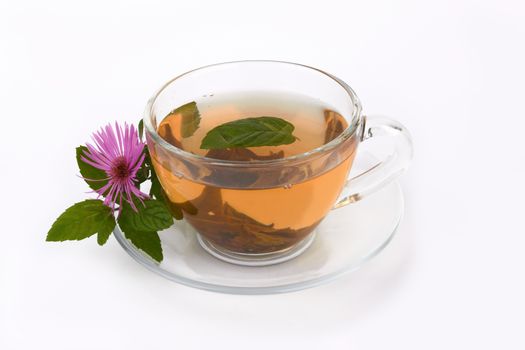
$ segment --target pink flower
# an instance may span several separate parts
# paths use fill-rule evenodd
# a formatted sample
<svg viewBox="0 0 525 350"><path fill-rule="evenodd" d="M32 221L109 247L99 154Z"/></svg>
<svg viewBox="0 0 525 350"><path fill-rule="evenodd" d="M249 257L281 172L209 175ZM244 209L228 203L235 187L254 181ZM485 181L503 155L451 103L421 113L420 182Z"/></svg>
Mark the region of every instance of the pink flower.
<svg viewBox="0 0 525 350"><path fill-rule="evenodd" d="M107 175L108 183L96 191L100 196L105 196L104 204L114 209L117 202L121 205L124 198L134 210L137 210L133 200L132 196L136 196L140 201L148 196L140 191L136 185L137 181L136 176L145 158L144 149L144 143L139 139L137 131L133 125L128 125L126 122L123 128L117 122L113 129L110 124L100 130L92 135L95 146L88 143L86 145L88 149L81 158L82 161L96 168L104 171Z"/></svg>

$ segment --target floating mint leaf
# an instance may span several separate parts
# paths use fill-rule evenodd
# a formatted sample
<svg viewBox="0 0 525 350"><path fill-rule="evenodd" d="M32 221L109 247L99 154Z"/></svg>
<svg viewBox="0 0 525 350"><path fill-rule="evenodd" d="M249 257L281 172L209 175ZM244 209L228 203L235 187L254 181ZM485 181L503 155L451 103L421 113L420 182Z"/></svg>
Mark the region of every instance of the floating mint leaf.
<svg viewBox="0 0 525 350"><path fill-rule="evenodd" d="M137 248L142 250L152 258L158 262L161 262L163 259L163 255L161 243L160 239L156 231L139 231L128 228L127 230L123 230L124 234Z"/></svg>
<svg viewBox="0 0 525 350"><path fill-rule="evenodd" d="M122 204L122 210L119 216L118 221L121 228L125 231L159 231L170 227L173 223L173 219L165 204L162 201L149 199L151 200L145 200L143 204L138 201L135 201L136 211L131 208L130 204L125 201Z"/></svg>
<svg viewBox="0 0 525 350"><path fill-rule="evenodd" d="M294 127L292 124L280 118L264 116L260 117L237 120L220 125L209 131L202 141L200 149L220 149L244 147L273 146L288 144L292 143L297 139L292 134Z"/></svg>
<svg viewBox="0 0 525 350"><path fill-rule="evenodd" d="M82 176L91 189L96 190L100 189L108 183L108 175L102 170L96 168L91 165L84 162L81 158L88 149L84 146L80 146L76 148L76 158L79 169Z"/></svg>
<svg viewBox="0 0 525 350"><path fill-rule="evenodd" d="M184 138L191 137L198 128L200 123L200 113L198 109L195 101L186 104L179 107L168 114L169 115L178 114L182 118L181 123L181 136Z"/></svg>
<svg viewBox="0 0 525 350"><path fill-rule="evenodd" d="M99 233L99 244L104 244L115 226L115 221L111 209L103 204L102 200L86 200L75 204L66 210L53 224L47 236L46 241L80 240L89 237L95 233Z"/></svg>

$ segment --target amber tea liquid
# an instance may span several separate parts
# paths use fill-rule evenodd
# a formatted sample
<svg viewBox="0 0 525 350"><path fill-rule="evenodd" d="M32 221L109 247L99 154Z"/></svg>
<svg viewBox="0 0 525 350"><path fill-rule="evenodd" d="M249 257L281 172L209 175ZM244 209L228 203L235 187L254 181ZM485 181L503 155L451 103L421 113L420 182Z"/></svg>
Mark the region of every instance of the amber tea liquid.
<svg viewBox="0 0 525 350"><path fill-rule="evenodd" d="M227 186L217 187L178 176L164 167L152 156L154 165L164 190L172 205L182 208L186 220L206 239L217 246L238 253L270 253L290 248L310 234L332 207L342 189L355 154L355 142L342 158L330 169L315 171L303 171L297 182L282 184L279 175L264 178L255 171L249 176L232 180ZM347 121L339 114L317 100L292 94L252 92L248 93L204 97L196 102L200 115L199 126L190 137L184 129L188 124L179 113L168 114L158 125L158 134L168 142L188 152L212 158L250 162L258 160L278 159L307 152L321 146L337 137L347 126ZM221 124L238 119L262 116L271 116L285 119L295 126L294 135L299 139L289 145L218 150L199 149L201 142L208 131ZM210 173L208 178L221 177L219 173Z"/></svg>

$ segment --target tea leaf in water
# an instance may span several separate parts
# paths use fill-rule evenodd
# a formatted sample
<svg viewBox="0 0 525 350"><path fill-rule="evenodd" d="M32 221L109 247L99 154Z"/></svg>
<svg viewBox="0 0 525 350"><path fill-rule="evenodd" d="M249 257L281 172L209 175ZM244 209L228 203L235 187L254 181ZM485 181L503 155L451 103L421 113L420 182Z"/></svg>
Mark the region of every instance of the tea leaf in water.
<svg viewBox="0 0 525 350"><path fill-rule="evenodd" d="M198 109L195 101L191 102L181 106L169 113L169 115L175 114L180 115L182 119L181 126L181 136L184 138L191 137L198 128L200 123L200 113Z"/></svg>
<svg viewBox="0 0 525 350"><path fill-rule="evenodd" d="M206 153L206 157L211 158L224 160L243 161L264 160L268 160L279 159L284 158L284 151L280 150L279 152L271 152L267 155L260 155L246 148L238 147L240 148L220 149L212 149Z"/></svg>
<svg viewBox="0 0 525 350"><path fill-rule="evenodd" d="M292 124L280 118L265 116L260 117L240 119L222 124L209 131L202 141L200 149L220 149L244 147L275 146L289 144L293 143L297 139L292 133L295 128Z"/></svg>

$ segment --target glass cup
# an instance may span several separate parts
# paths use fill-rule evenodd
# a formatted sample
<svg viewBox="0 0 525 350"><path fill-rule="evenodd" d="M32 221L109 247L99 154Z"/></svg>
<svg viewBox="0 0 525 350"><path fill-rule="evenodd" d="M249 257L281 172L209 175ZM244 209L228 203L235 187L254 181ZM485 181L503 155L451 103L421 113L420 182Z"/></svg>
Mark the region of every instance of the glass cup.
<svg viewBox="0 0 525 350"><path fill-rule="evenodd" d="M359 99L347 84L333 75L305 65L275 61L240 61L212 65L192 70L169 81L149 100L145 111L144 122L148 147L155 170L171 207L176 206L183 212L185 221L195 230L199 242L205 250L219 259L240 265L259 266L273 264L291 259L307 249L314 237L315 228L330 211L357 201L378 190L396 178L409 165L412 155L412 144L408 131L399 123L390 119L364 117ZM173 110L204 95L215 95L250 92L251 91L301 95L321 100L345 118L348 126L336 137L322 146L304 153L278 159L238 161L216 159L190 153L167 142L157 133L158 123ZM372 139L381 141L380 147L388 154L373 167L350 179L348 177L359 143Z"/></svg>

